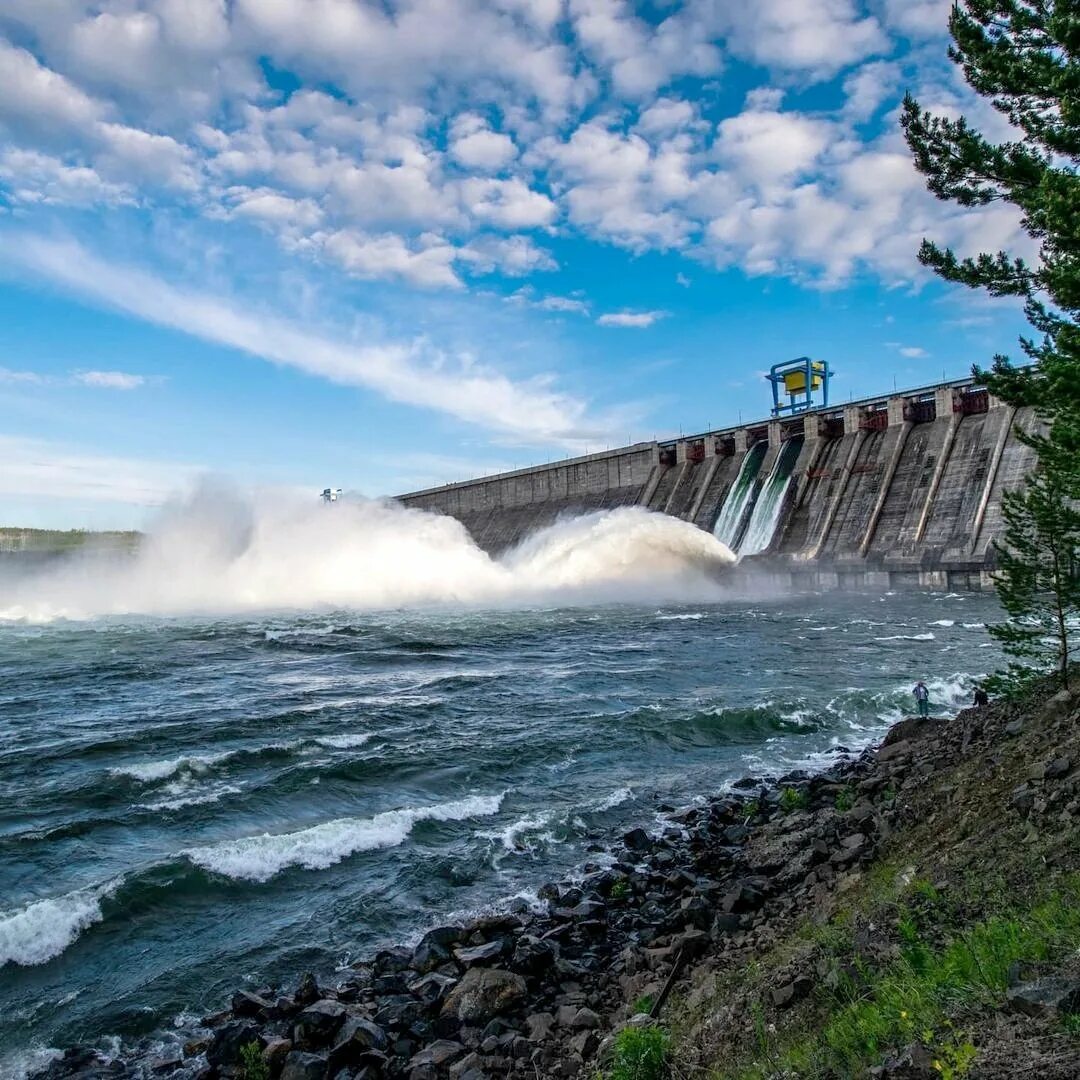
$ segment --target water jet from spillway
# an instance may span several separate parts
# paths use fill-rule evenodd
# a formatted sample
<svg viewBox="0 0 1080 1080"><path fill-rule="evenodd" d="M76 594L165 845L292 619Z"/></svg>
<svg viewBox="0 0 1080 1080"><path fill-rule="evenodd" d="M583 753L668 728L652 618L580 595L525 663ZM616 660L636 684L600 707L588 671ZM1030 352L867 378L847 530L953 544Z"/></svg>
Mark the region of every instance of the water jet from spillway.
<svg viewBox="0 0 1080 1080"><path fill-rule="evenodd" d="M492 605L719 599L718 576L735 558L719 540L687 523L635 507L589 513L556 521L495 558L482 551L456 519L383 501L359 500L335 506L332 513L297 500L246 501L229 492L207 489L165 511L133 556L109 559L90 557L68 559L16 581L8 591L0 618L32 621L130 614L167 616L194 613L225 614L258 610L328 608L378 609L443 604Z"/></svg>

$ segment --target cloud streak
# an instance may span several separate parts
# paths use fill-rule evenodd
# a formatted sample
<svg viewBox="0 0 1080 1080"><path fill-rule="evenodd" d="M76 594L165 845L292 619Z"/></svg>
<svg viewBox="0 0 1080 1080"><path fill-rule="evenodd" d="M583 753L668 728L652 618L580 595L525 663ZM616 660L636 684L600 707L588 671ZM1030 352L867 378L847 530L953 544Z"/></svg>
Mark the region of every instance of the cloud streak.
<svg viewBox="0 0 1080 1080"><path fill-rule="evenodd" d="M423 343L362 344L339 339L221 297L174 284L140 268L105 261L76 242L8 232L0 242L6 260L79 297L114 310L343 385L364 387L398 403L429 409L490 430L515 441L578 448L601 440L619 426L615 417L592 416L585 401L551 388L548 378L517 381L467 358L451 358Z"/></svg>

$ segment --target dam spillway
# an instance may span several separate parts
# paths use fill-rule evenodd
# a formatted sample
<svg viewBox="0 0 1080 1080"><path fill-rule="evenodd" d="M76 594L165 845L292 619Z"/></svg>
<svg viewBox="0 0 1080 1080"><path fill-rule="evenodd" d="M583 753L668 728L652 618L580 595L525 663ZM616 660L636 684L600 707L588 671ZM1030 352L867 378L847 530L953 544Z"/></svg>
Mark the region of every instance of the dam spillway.
<svg viewBox="0 0 1080 1080"><path fill-rule="evenodd" d="M1034 466L1034 452L1016 437L1016 427L1030 431L1037 421L1029 409L1013 409L967 379L672 440L648 442L399 496L406 506L448 514L461 521L482 548L496 554L563 516L635 505L676 517L719 535L745 563L810 585L913 584L958 588L984 587L994 566L993 540L1002 534L1001 494L1018 486Z"/></svg>

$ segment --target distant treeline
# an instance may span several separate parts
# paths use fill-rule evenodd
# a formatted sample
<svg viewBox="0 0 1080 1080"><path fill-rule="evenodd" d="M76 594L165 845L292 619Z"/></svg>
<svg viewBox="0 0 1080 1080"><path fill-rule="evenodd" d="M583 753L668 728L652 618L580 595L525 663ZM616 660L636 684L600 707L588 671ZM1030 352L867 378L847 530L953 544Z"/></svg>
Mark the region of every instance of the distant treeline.
<svg viewBox="0 0 1080 1080"><path fill-rule="evenodd" d="M0 527L0 552L20 552L25 551L48 552L64 552L88 546L99 548L130 550L136 547L142 534L136 531L95 531L82 529L58 530L10 527Z"/></svg>

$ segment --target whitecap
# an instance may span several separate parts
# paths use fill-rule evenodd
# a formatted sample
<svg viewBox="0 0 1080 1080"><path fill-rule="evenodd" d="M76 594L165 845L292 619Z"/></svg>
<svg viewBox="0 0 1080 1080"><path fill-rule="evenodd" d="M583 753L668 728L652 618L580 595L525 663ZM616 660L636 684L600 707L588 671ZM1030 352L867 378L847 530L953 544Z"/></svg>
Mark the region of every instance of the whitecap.
<svg viewBox="0 0 1080 1080"><path fill-rule="evenodd" d="M622 787L612 792L597 803L592 809L598 812L604 812L622 804L628 801L634 796L631 787Z"/></svg>
<svg viewBox="0 0 1080 1080"><path fill-rule="evenodd" d="M699 620L706 617L706 613L700 612L696 613L677 614L663 615L656 615L657 621L674 621Z"/></svg>
<svg viewBox="0 0 1080 1080"><path fill-rule="evenodd" d="M332 749L348 749L360 747L371 740L372 735L367 733L355 733L351 734L333 735L316 737L314 741L321 746Z"/></svg>
<svg viewBox="0 0 1080 1080"><path fill-rule="evenodd" d="M953 627L955 624L955 620L945 619L939 619L932 622L928 625L940 627Z"/></svg>
<svg viewBox="0 0 1080 1080"><path fill-rule="evenodd" d="M174 811L182 808L213 803L230 794L240 794L241 788L235 785L225 784L214 787L197 788L193 790L181 784L169 785L165 793L167 797L150 802L137 804L137 808L158 811Z"/></svg>
<svg viewBox="0 0 1080 1080"><path fill-rule="evenodd" d="M873 639L879 642L904 641L926 641L935 640L935 635L931 632L924 633L905 635L904 634L879 637Z"/></svg>
<svg viewBox="0 0 1080 1080"><path fill-rule="evenodd" d="M74 943L85 929L103 920L101 900L115 889L115 882L104 886L82 889L57 897L34 901L19 909L0 913L0 969L9 962L24 966L40 965L58 956Z"/></svg>
<svg viewBox="0 0 1080 1080"><path fill-rule="evenodd" d="M182 853L195 865L233 879L263 882L292 866L314 870L327 868L358 852L397 846L404 842L416 824L423 821L451 821L495 815L504 799L502 794L493 796L472 796L442 804L384 812L369 819L342 818L291 833L279 834L268 833L186 850Z"/></svg>
<svg viewBox="0 0 1080 1080"><path fill-rule="evenodd" d="M109 769L110 775L127 777L145 783L151 783L168 778L183 770L195 773L203 773L229 756L231 751L208 755L185 755L174 758L129 765L116 766Z"/></svg>

